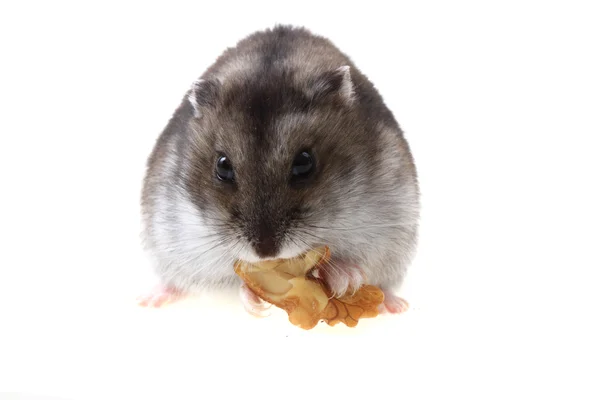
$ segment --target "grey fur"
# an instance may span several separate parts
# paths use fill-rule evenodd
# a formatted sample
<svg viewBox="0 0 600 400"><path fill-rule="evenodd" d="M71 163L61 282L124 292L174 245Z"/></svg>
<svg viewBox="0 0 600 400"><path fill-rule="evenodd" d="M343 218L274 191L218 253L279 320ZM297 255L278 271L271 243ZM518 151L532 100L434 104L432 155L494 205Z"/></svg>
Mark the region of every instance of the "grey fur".
<svg viewBox="0 0 600 400"><path fill-rule="evenodd" d="M232 269L235 258L256 259L256 243L267 236L272 242L274 252L286 257L315 245L328 244L337 259L364 267L369 283L388 288L399 287L414 253L417 239L419 212L419 187L411 152L399 126L372 84L345 55L328 40L301 28L277 27L250 36L224 52L185 96L158 140L148 162L142 197L145 247L155 262L155 269L164 284L185 291L231 285L239 282ZM317 172L310 180L297 187L290 184L289 173L294 155L305 147L315 153ZM236 180L234 184L220 182L214 174L215 163L219 154L226 154L234 165Z"/></svg>

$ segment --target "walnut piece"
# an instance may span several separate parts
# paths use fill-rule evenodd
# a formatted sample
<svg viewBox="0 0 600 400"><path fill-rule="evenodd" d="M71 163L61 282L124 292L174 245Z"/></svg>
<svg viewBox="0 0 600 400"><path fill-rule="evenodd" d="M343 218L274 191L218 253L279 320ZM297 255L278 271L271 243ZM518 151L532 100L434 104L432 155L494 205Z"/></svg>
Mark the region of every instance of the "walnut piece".
<svg viewBox="0 0 600 400"><path fill-rule="evenodd" d="M320 320L325 320L331 327L341 322L350 327L356 326L360 318L370 318L378 316L378 306L384 301L384 294L379 288L369 285L364 285L353 294L345 295L339 298L333 298L330 291L322 280L313 277L311 272L316 269L325 268L330 256L329 248L325 246L310 251L299 257L292 259L273 260L257 263L235 262L234 271L240 276L252 291L265 301L274 305L286 311L292 324L307 330L314 328Z"/></svg>

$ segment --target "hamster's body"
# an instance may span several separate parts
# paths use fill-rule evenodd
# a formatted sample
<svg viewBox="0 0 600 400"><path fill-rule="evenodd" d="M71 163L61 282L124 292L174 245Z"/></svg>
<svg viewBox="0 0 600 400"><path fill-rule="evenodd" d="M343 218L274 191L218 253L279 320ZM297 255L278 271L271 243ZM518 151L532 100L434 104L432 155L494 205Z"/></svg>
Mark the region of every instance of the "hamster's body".
<svg viewBox="0 0 600 400"><path fill-rule="evenodd" d="M351 290L363 283L378 285L386 290L386 304L389 311L401 311L403 303L391 293L400 285L415 250L419 213L419 193L416 173L409 147L397 122L370 81L355 67L351 60L326 39L314 35L304 29L278 27L249 36L224 52L190 89L159 138L148 162L142 200L145 245L161 282L160 288L145 298L145 304L158 304L165 298L209 288L225 287L242 283L232 269L237 258L253 261L266 258L291 257L318 245L329 244L334 258L324 277L337 293ZM244 302L255 308L261 304L246 290L242 290Z"/></svg>

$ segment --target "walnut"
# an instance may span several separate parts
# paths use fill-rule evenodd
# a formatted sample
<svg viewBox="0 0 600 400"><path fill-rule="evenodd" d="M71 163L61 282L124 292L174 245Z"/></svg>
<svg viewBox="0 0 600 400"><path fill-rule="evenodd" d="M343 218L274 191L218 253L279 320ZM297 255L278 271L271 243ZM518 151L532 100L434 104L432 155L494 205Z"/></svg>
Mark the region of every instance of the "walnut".
<svg viewBox="0 0 600 400"><path fill-rule="evenodd" d="M314 328L320 320L325 320L331 327L341 322L350 327L356 326L360 318L370 318L378 316L378 306L384 301L384 294L379 288L369 285L364 285L353 294L348 294L338 298L334 298L324 281L314 277L312 271L324 267L330 258L329 247L322 247L310 251L299 257L292 259L271 260L258 263L235 262L234 270L244 281L252 291L265 301L274 305L286 311L292 324L307 330Z"/></svg>

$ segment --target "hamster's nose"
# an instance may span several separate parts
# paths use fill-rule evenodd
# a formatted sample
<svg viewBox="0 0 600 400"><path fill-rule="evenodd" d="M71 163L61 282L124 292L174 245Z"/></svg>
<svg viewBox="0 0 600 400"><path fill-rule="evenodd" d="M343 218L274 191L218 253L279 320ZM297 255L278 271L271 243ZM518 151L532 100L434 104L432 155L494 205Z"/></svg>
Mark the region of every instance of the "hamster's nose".
<svg viewBox="0 0 600 400"><path fill-rule="evenodd" d="M254 246L254 248L258 256L262 258L267 258L276 256L278 252L276 242L272 237L265 237L258 241Z"/></svg>
<svg viewBox="0 0 600 400"><path fill-rule="evenodd" d="M276 256L279 252L279 244L273 229L270 225L264 222L260 222L258 226L253 246L255 251L259 257L263 258L267 258Z"/></svg>

